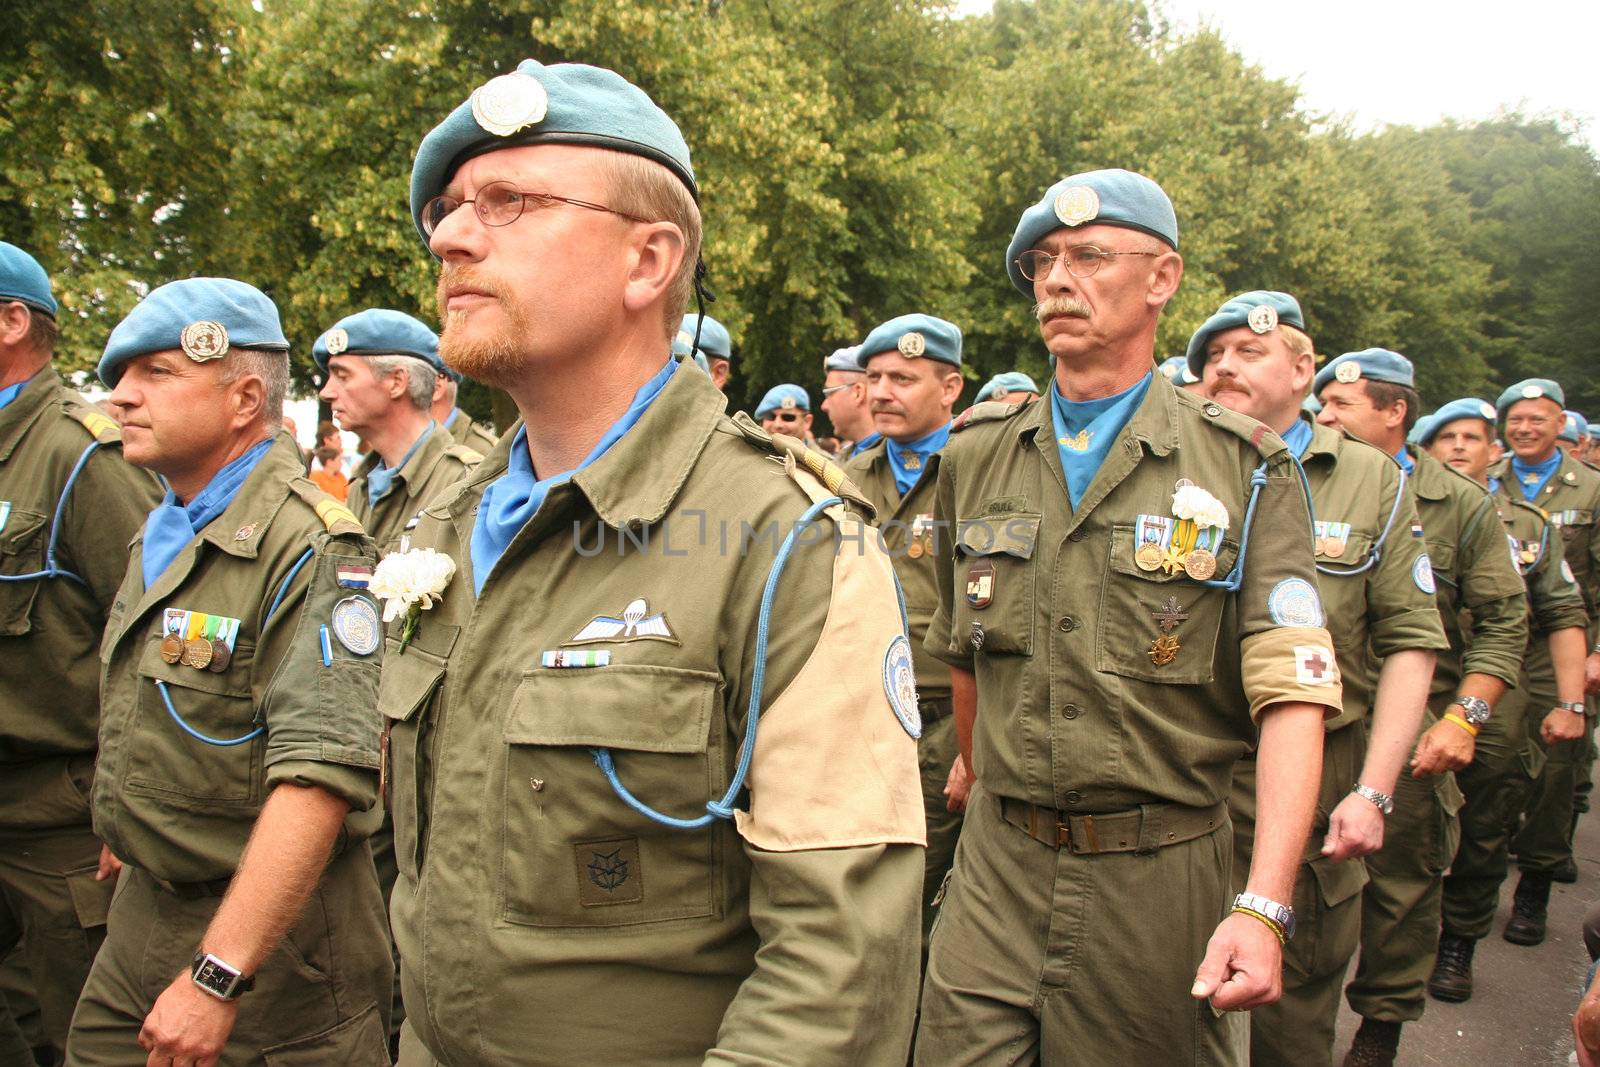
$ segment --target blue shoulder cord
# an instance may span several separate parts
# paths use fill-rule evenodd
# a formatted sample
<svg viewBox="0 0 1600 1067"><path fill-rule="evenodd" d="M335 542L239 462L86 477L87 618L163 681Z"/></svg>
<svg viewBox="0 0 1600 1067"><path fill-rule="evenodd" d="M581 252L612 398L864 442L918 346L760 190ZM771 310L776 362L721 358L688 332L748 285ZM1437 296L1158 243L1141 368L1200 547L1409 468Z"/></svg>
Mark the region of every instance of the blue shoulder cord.
<svg viewBox="0 0 1600 1067"><path fill-rule="evenodd" d="M89 458L101 444L95 440L82 453L71 470L51 520L51 530L47 545L44 570L26 574L0 576L0 582L12 582L64 577L87 587L85 580L76 574L56 566L56 550L60 527L60 521L67 501L77 479Z"/></svg>
<svg viewBox="0 0 1600 1067"><path fill-rule="evenodd" d="M233 739L224 740L211 737L191 727L176 710L165 682L159 679L153 680L172 719L184 732L204 743L220 747L230 747L246 743L261 735L264 731L264 725L259 725L249 733ZM307 549L294 565L286 576L269 608L263 624L263 630L285 598L289 585L314 554L312 549Z"/></svg>
<svg viewBox="0 0 1600 1067"><path fill-rule="evenodd" d="M1266 470L1268 465L1264 462L1250 475L1251 494L1248 502L1241 535L1239 551L1234 566L1226 578L1201 580L1198 584L1231 592L1237 592L1241 587L1251 531L1260 493L1267 481Z"/></svg>
<svg viewBox="0 0 1600 1067"><path fill-rule="evenodd" d="M630 808L654 822L674 829L691 830L710 825L715 818L733 819L732 805L743 788L755 748L766 666L769 623L776 587L799 534L825 509L843 502L841 498L833 496L812 505L800 518L784 540L774 560L763 591L758 618L755 658L745 732L735 772L723 797L706 803L707 814L691 819L677 818L660 813L635 797L620 780L610 748L594 748L590 750L593 759L618 797Z"/></svg>

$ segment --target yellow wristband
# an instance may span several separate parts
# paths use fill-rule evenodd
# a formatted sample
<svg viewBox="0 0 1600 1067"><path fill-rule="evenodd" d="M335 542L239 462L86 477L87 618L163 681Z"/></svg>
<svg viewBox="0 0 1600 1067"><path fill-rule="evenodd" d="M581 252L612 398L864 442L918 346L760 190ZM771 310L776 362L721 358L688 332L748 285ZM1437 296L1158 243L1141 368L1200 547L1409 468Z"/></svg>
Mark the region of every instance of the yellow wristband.
<svg viewBox="0 0 1600 1067"><path fill-rule="evenodd" d="M1444 716L1444 720L1451 722L1459 726L1475 738L1479 735L1479 728L1462 717L1454 713L1448 713Z"/></svg>
<svg viewBox="0 0 1600 1067"><path fill-rule="evenodd" d="M1247 915L1260 922L1271 930L1281 946L1285 944L1285 938L1283 929L1276 921L1256 911L1240 906L1234 906L1232 912Z"/></svg>

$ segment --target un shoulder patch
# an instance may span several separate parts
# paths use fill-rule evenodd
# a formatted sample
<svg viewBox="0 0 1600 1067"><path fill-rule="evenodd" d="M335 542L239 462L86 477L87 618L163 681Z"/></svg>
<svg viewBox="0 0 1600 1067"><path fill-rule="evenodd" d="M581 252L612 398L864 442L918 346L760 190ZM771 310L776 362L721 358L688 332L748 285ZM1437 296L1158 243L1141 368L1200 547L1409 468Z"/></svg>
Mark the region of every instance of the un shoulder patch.
<svg viewBox="0 0 1600 1067"><path fill-rule="evenodd" d="M1432 595L1436 594L1436 583L1429 556L1425 553L1420 555L1414 565L1412 574L1414 583L1418 589L1427 594Z"/></svg>
<svg viewBox="0 0 1600 1067"><path fill-rule="evenodd" d="M883 664L883 681L885 692L894 713L907 733L914 739L921 737L922 729L910 644L905 635L899 634L892 640L885 654Z"/></svg>

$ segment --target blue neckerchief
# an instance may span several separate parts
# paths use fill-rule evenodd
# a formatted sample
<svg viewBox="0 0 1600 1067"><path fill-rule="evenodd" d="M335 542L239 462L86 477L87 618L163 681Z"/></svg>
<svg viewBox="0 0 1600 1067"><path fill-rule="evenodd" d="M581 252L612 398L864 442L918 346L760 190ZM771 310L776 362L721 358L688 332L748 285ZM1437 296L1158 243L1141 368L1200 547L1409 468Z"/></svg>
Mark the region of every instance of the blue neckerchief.
<svg viewBox="0 0 1600 1067"><path fill-rule="evenodd" d="M1500 479L1492 475L1488 475L1488 485L1491 493L1497 493L1500 486Z"/></svg>
<svg viewBox="0 0 1600 1067"><path fill-rule="evenodd" d="M1310 445L1313 437L1313 427L1306 419L1296 418L1291 426L1281 436L1293 455L1298 458L1303 457Z"/></svg>
<svg viewBox="0 0 1600 1067"><path fill-rule="evenodd" d="M366 491L368 507L375 506L390 490L395 476L433 431L438 424L430 420L427 426L397 464L393 467L385 467L380 456L377 465L366 474Z"/></svg>
<svg viewBox="0 0 1600 1067"><path fill-rule="evenodd" d="M864 438L853 447L851 455L853 456L860 453L874 444L881 439L881 434L876 432L872 432Z"/></svg>
<svg viewBox="0 0 1600 1067"><path fill-rule="evenodd" d="M898 492L902 497L917 483L926 467L928 458L944 448L951 433L951 424L948 422L938 429L920 439L902 444L890 439L886 443L886 451ZM904 464L907 453L919 457L914 469Z"/></svg>
<svg viewBox="0 0 1600 1067"><path fill-rule="evenodd" d="M9 405L20 393L32 379L30 378L6 388L0 391L0 410Z"/></svg>
<svg viewBox="0 0 1600 1067"><path fill-rule="evenodd" d="M143 534L142 565L145 588L150 589L188 542L227 509L250 474L272 445L272 437L260 442L219 470L208 484L187 505L179 505L170 488L161 503L147 517Z"/></svg>
<svg viewBox="0 0 1600 1067"><path fill-rule="evenodd" d="M525 426L520 428L512 443L506 473L486 487L480 503L470 542L475 594L480 593L487 576L516 535L537 512L551 489L570 480L572 475L595 462L635 425L658 396L678 367L677 361L669 358L663 368L637 391L630 406L620 419L610 427L577 468L540 479L535 475L527 447Z"/></svg>
<svg viewBox="0 0 1600 1067"><path fill-rule="evenodd" d="M1101 465L1113 442L1144 398L1153 376L1151 370L1132 387L1114 396L1081 402L1068 401L1061 394L1057 385L1051 387L1051 412L1059 452L1068 487L1070 502L1075 510Z"/></svg>
<svg viewBox="0 0 1600 1067"><path fill-rule="evenodd" d="M1393 457L1407 475L1414 473L1415 462L1409 453L1406 447L1402 446L1398 452Z"/></svg>
<svg viewBox="0 0 1600 1067"><path fill-rule="evenodd" d="M452 428L462 412L458 407L452 407L451 411L444 421L443 426L447 429Z"/></svg>
<svg viewBox="0 0 1600 1067"><path fill-rule="evenodd" d="M1526 464L1514 454L1511 459L1511 468L1523 493L1525 500L1532 501L1542 489L1560 465L1562 454L1557 448L1554 453L1548 460L1534 464ZM1531 483L1526 479L1529 474L1535 476L1536 480Z"/></svg>

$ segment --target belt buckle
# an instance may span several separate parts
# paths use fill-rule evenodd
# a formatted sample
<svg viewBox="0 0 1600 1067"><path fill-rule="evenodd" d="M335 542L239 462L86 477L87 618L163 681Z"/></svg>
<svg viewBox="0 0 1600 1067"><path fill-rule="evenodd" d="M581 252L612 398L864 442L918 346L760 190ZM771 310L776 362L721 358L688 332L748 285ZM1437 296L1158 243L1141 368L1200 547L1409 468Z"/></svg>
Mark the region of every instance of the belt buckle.
<svg viewBox="0 0 1600 1067"><path fill-rule="evenodd" d="M1056 827L1056 839L1055 844L1058 849L1065 848L1072 851L1072 838L1070 826L1064 822L1057 822Z"/></svg>

